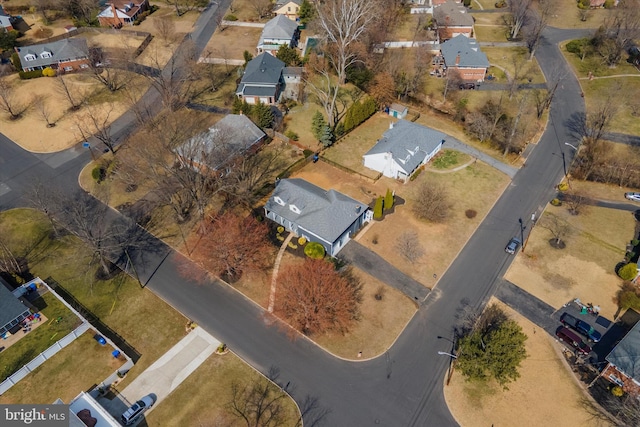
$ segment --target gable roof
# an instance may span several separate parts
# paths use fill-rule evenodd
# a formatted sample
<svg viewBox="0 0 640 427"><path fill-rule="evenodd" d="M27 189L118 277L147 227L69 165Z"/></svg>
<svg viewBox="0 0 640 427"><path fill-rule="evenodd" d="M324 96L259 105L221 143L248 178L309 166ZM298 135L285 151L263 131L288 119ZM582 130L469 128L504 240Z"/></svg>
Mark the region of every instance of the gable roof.
<svg viewBox="0 0 640 427"><path fill-rule="evenodd" d="M107 7L103 11L98 14L98 18L113 18L114 16L113 10L115 7L117 18L130 18L134 16L140 10L142 5L146 0L139 0L135 1L129 0L112 0L106 2Z"/></svg>
<svg viewBox="0 0 640 427"><path fill-rule="evenodd" d="M89 51L86 39L82 38L67 38L62 40L53 42L26 46L22 47L15 47L18 53L23 67L31 68L50 65L63 60L72 60L84 58L88 58ZM27 61L24 56L31 54L36 56L36 60ZM51 57L42 58L40 55L45 52L51 53Z"/></svg>
<svg viewBox="0 0 640 427"><path fill-rule="evenodd" d="M28 309L18 298L14 296L12 292L0 281L0 327L3 327L8 324L22 314Z"/></svg>
<svg viewBox="0 0 640 427"><path fill-rule="evenodd" d="M195 136L176 149L179 154L188 159L209 167L215 170L222 166L236 156L245 152L262 139L266 134L247 117L242 115L229 114L212 126L205 132Z"/></svg>
<svg viewBox="0 0 640 427"><path fill-rule="evenodd" d="M3 7L4 6L0 5L0 16L4 16L9 17L12 15L10 15L4 11Z"/></svg>
<svg viewBox="0 0 640 427"><path fill-rule="evenodd" d="M277 0L276 3L276 9L277 9L286 5L289 3L294 3L300 7L303 1L304 0Z"/></svg>
<svg viewBox="0 0 640 427"><path fill-rule="evenodd" d="M298 24L285 16L286 15L279 15L266 23L261 34L258 44L259 46L264 44L265 39L289 40L293 39L298 28Z"/></svg>
<svg viewBox="0 0 640 427"><path fill-rule="evenodd" d="M276 85L279 83L282 71L285 65L284 62L267 53L262 53L250 61L247 65L245 71L241 80L241 84L249 84L254 83L261 84ZM285 17L284 19L289 19Z"/></svg>
<svg viewBox="0 0 640 427"><path fill-rule="evenodd" d="M280 179L274 191L265 206L266 209L298 225L328 242L335 242L354 221L367 210L368 206L335 190L325 190L300 178ZM300 210L299 214L294 213L288 206L293 205ZM286 204L283 206L274 201L277 196Z"/></svg>
<svg viewBox="0 0 640 427"><path fill-rule="evenodd" d="M393 159L406 173L410 173L423 162L427 154L431 153L447 138L446 134L420 125L406 120L400 120L384 133L382 137L364 156L385 153L391 153Z"/></svg>
<svg viewBox="0 0 640 427"><path fill-rule="evenodd" d="M605 360L612 364L621 372L637 381L640 381L640 322L637 322L629 332L625 335L605 358Z"/></svg>
<svg viewBox="0 0 640 427"><path fill-rule="evenodd" d="M481 51L478 43L475 39L471 39L463 35L458 35L440 44L440 50L447 67L452 67L456 66L457 57L460 56L457 66L463 68L467 67L480 68L488 68L490 65L486 55Z"/></svg>
<svg viewBox="0 0 640 427"><path fill-rule="evenodd" d="M456 3L451 0L448 0L447 2L434 8L433 17L436 23L439 27L452 26L473 26L474 20L472 16L467 12L465 7L460 3Z"/></svg>

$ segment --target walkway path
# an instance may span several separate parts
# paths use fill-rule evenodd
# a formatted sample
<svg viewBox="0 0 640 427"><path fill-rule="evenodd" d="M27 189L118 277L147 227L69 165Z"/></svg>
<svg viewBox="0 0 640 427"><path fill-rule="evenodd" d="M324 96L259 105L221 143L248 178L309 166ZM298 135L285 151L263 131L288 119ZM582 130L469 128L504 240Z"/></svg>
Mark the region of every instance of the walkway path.
<svg viewBox="0 0 640 427"><path fill-rule="evenodd" d="M266 25L263 23L246 22L236 21L230 21L224 20L221 22L221 26L230 26L245 27L249 27L262 28Z"/></svg>
<svg viewBox="0 0 640 427"><path fill-rule="evenodd" d="M443 149L451 149L468 154L484 162L509 176L510 178L514 177L518 170L518 169L494 158L489 155L482 152L477 149L472 147L449 135L447 135L447 139Z"/></svg>
<svg viewBox="0 0 640 427"><path fill-rule="evenodd" d="M272 274L271 286L269 299L268 312L272 313L274 308L275 302L275 298L277 282L277 278L282 257L289 243L295 235L290 232L286 239L283 241L278 253L274 264L274 268Z"/></svg>
<svg viewBox="0 0 640 427"><path fill-rule="evenodd" d="M400 271L374 252L355 241L351 239L340 252L339 257L353 264L362 270L386 284L395 288L404 293L407 297L420 304L424 302L430 291L426 286Z"/></svg>

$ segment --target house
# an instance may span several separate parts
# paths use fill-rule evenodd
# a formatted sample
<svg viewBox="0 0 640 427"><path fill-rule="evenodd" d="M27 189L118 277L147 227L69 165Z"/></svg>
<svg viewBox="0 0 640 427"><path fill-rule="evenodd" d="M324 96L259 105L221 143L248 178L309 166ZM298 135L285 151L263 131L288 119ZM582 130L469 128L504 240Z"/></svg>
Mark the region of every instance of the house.
<svg viewBox="0 0 640 427"><path fill-rule="evenodd" d="M1 4L0 7L0 31L4 30L4 31L8 32L14 30L13 23L14 25L15 20L16 19L4 11L4 10Z"/></svg>
<svg viewBox="0 0 640 427"><path fill-rule="evenodd" d="M380 172L385 176L406 182L413 173L421 166L425 164L439 152L445 142L446 135L442 133L406 120L401 120L391 124L389 129L384 133L382 137L363 157L365 167Z"/></svg>
<svg viewBox="0 0 640 427"><path fill-rule="evenodd" d="M459 35L440 44L440 54L438 59L442 68L448 73L454 71L461 80L466 81L480 82L484 81L487 70L490 65L486 55L480 49L478 42L463 35Z"/></svg>
<svg viewBox="0 0 640 427"><path fill-rule="evenodd" d="M396 103L392 103L390 107L389 108L388 114L393 117L396 118L400 119L404 119L408 113L408 107L405 106L401 104Z"/></svg>
<svg viewBox="0 0 640 427"><path fill-rule="evenodd" d="M242 115L229 114L215 124L205 132L195 136L176 149L179 156L184 166L191 167L200 172L205 171L220 171L225 168L230 168L234 160L243 155L255 152L266 138L266 134L247 117Z"/></svg>
<svg viewBox="0 0 640 427"><path fill-rule="evenodd" d="M149 8L148 0L111 0L104 3L107 7L98 14L98 19L101 26L109 26L115 28L120 28L124 25L132 25L141 13L145 11Z"/></svg>
<svg viewBox="0 0 640 427"><path fill-rule="evenodd" d="M282 73L285 67L284 62L267 53L262 53L255 58L248 62L240 83L236 91L236 96L250 104L256 104L259 102L271 105L277 103L284 85Z"/></svg>
<svg viewBox="0 0 640 427"><path fill-rule="evenodd" d="M301 90L303 82L304 67L284 67L282 74L284 82L284 88L282 93L282 97L286 99L298 100Z"/></svg>
<svg viewBox="0 0 640 427"><path fill-rule="evenodd" d="M274 9L274 14L280 16L280 15L284 16L293 21L298 21L299 17L298 13L303 0L277 0Z"/></svg>
<svg viewBox="0 0 640 427"><path fill-rule="evenodd" d="M299 34L298 24L290 19L283 15L279 15L266 23L261 34L257 47L258 54L259 53L267 52L275 56L280 46L285 45L291 47L297 46Z"/></svg>
<svg viewBox="0 0 640 427"><path fill-rule="evenodd" d="M68 422L70 427L84 427L88 426L105 427L120 427L121 425L92 395L81 391L79 395L74 398L69 404L69 409ZM61 404L62 406L64 403L61 399L57 399L53 405Z"/></svg>
<svg viewBox="0 0 640 427"><path fill-rule="evenodd" d="M41 69L48 67L64 72L70 72L79 70L89 68L89 49L85 38L67 38L62 40L53 42L14 48L20 57L20 59L23 71L31 71Z"/></svg>
<svg viewBox="0 0 640 427"><path fill-rule="evenodd" d="M21 302L19 298L15 296L6 286L4 281L0 279L0 336L12 330L20 328L20 323L31 314L30 309Z"/></svg>
<svg viewBox="0 0 640 427"><path fill-rule="evenodd" d="M314 242L322 244L329 256L335 256L361 227L372 218L372 213L367 205L334 190L325 190L299 178L278 180L274 191L265 206L265 216L284 227L288 231Z"/></svg>
<svg viewBox="0 0 640 427"><path fill-rule="evenodd" d="M474 37L473 25L474 27L474 20L465 7L461 3L457 3L452 0L449 0L444 3L434 8L433 15L433 20L437 30L437 34L440 42L446 41L459 35L463 35L470 38Z"/></svg>
<svg viewBox="0 0 640 427"><path fill-rule="evenodd" d="M625 336L618 343L604 359L608 363L600 375L604 378L622 387L625 392L640 398L640 322L637 322Z"/></svg>

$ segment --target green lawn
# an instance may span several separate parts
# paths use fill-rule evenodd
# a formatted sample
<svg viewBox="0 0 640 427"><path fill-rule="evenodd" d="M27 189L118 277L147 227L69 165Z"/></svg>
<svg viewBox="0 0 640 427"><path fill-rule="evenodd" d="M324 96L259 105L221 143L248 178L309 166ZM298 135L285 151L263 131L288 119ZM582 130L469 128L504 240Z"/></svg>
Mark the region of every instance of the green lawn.
<svg viewBox="0 0 640 427"><path fill-rule="evenodd" d="M81 324L81 320L51 293L47 293L32 302L42 315L46 316L46 320L18 341L1 353L0 374L0 383L39 354L51 346L58 340L64 337L74 329Z"/></svg>
<svg viewBox="0 0 640 427"><path fill-rule="evenodd" d="M465 163L472 158L467 154L452 150L443 150L429 163L433 168L442 170L451 169L461 165Z"/></svg>
<svg viewBox="0 0 640 427"><path fill-rule="evenodd" d="M431 20L431 15L423 14L406 14L401 17L402 21L389 36L387 40L398 41L427 40L428 33L424 28Z"/></svg>
<svg viewBox="0 0 640 427"><path fill-rule="evenodd" d="M308 101L291 109L284 118L284 123L287 130L290 130L298 134L299 138L298 143L303 145L314 151L320 149L318 142L311 132L311 124L313 115L318 111L323 111L320 107L311 100Z"/></svg>
<svg viewBox="0 0 640 427"><path fill-rule="evenodd" d="M602 57L597 54L589 55L583 60L577 55L566 51L566 42L561 45L561 50L567 60L579 78L587 78L590 72L596 77L611 76L628 74L640 76L640 71L632 65L626 62L628 55L624 54L619 64L614 67L610 67L603 63Z"/></svg>
<svg viewBox="0 0 640 427"><path fill-rule="evenodd" d="M98 282L94 278L96 266L90 266L91 253L76 237L69 235L56 240L50 240L49 223L41 213L27 209L19 209L0 213L0 233L9 247L18 249L31 239L39 242L30 253L28 257L30 271L43 279L51 277L59 283L91 312L119 334L140 353L141 357L124 382L130 381L179 340L184 334L185 318L149 291L141 288L135 280L122 274L111 280ZM69 376L68 372L59 378L60 387L64 388ZM88 388L91 384L85 384L82 389Z"/></svg>
<svg viewBox="0 0 640 427"><path fill-rule="evenodd" d="M527 49L523 47L502 48L494 47L483 47L482 51L486 54L490 64L506 70L512 76L517 65L523 64L520 73L521 78L518 80L523 83L528 82L530 78L532 83L545 83L544 76L541 71L535 58L529 62L529 54ZM505 81L499 78L500 83Z"/></svg>

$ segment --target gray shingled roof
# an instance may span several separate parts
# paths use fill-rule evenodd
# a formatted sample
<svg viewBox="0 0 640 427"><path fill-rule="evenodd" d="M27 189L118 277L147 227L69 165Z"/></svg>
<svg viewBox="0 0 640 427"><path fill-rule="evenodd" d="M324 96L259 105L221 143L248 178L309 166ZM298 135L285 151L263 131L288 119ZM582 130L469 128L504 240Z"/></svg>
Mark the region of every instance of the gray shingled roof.
<svg viewBox="0 0 640 427"><path fill-rule="evenodd" d="M447 135L443 133L406 120L400 120L393 125L393 128L387 130L382 137L365 155L385 153L391 153L395 161L404 169L407 174L413 171L425 158L427 154L433 152L441 142L447 138ZM418 152L412 155L411 152L415 152L416 147L418 147Z"/></svg>
<svg viewBox="0 0 640 427"><path fill-rule="evenodd" d="M605 358L606 361L616 366L617 369L637 381L640 381L640 321L633 326L633 327L619 342Z"/></svg>
<svg viewBox="0 0 640 427"><path fill-rule="evenodd" d="M241 81L241 83L247 84L254 83L258 84L263 83L276 85L280 80L282 71L285 65L284 62L267 53L262 53L248 63Z"/></svg>
<svg viewBox="0 0 640 427"><path fill-rule="evenodd" d="M26 306L7 289L3 283L0 283L0 327L4 327L23 313L28 309Z"/></svg>
<svg viewBox="0 0 640 427"><path fill-rule="evenodd" d="M61 60L87 58L89 53L86 39L82 38L68 38L59 41L15 48L19 55L23 68L30 68L46 66L57 63ZM24 56L31 54L36 56L36 60L27 61ZM45 52L51 53L51 57L43 58L40 55Z"/></svg>
<svg viewBox="0 0 640 427"><path fill-rule="evenodd" d="M455 26L473 26L474 22L473 17L469 14L464 6L460 3L456 3L450 0L445 3L434 8L433 17L438 27Z"/></svg>
<svg viewBox="0 0 640 427"><path fill-rule="evenodd" d="M447 67L454 67L456 63L456 56L460 56L458 67L488 68L490 65L486 55L481 51L479 45L475 39L471 39L463 35L457 35L457 36L441 44L440 49Z"/></svg>
<svg viewBox="0 0 640 427"><path fill-rule="evenodd" d="M278 182L272 195L266 204L265 208L329 242L333 242L340 237L345 230L369 207L365 204L334 190L325 190L299 178L282 179ZM297 214L290 210L289 205L297 206L301 213ZM274 201L276 196L286 203L284 207Z"/></svg>
<svg viewBox="0 0 640 427"><path fill-rule="evenodd" d="M261 34L258 44L258 46L264 45L264 40L267 39L290 40L294 38L295 33L298 28L298 24L284 15L279 15L266 23Z"/></svg>
<svg viewBox="0 0 640 427"><path fill-rule="evenodd" d="M276 3L276 7L278 8L283 6L289 3L290 2L292 2L298 5L299 6L301 5L303 0L278 0Z"/></svg>
<svg viewBox="0 0 640 427"><path fill-rule="evenodd" d="M217 169L233 157L246 151L264 137L265 133L246 116L229 114L215 124L206 132L196 135L176 150L180 154L188 159L192 159L201 164L206 164L213 169Z"/></svg>

